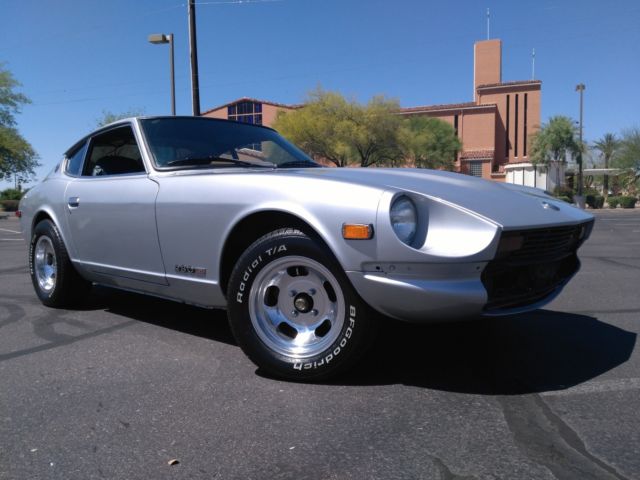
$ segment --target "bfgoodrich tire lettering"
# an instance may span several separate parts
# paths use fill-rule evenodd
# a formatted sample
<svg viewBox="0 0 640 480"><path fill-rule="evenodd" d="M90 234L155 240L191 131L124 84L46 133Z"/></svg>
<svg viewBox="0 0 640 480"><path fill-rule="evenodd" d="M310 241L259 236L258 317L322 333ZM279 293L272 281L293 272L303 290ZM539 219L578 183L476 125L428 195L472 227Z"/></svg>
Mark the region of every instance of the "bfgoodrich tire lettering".
<svg viewBox="0 0 640 480"><path fill-rule="evenodd" d="M239 259L231 275L228 291L228 311L231 328L239 345L252 361L271 375L292 379L322 379L350 368L362 355L371 342L375 328L373 315L350 284L336 260L323 244L295 229L281 229L265 235L252 244Z"/></svg>
<svg viewBox="0 0 640 480"><path fill-rule="evenodd" d="M91 284L79 276L72 264L61 236L55 224L49 220L43 220L36 225L30 242L29 255L29 266L30 274L35 291L42 303L48 306L57 308L72 307L85 299L89 291Z"/></svg>

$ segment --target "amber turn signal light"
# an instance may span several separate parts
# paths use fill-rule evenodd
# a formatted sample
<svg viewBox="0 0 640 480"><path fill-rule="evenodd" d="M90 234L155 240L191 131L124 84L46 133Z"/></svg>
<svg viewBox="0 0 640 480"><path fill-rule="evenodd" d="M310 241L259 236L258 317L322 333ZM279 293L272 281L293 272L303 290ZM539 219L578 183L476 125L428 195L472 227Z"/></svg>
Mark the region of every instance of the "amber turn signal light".
<svg viewBox="0 0 640 480"><path fill-rule="evenodd" d="M373 226L365 224L348 224L344 223L342 227L342 234L344 239L355 240L365 240L373 238Z"/></svg>

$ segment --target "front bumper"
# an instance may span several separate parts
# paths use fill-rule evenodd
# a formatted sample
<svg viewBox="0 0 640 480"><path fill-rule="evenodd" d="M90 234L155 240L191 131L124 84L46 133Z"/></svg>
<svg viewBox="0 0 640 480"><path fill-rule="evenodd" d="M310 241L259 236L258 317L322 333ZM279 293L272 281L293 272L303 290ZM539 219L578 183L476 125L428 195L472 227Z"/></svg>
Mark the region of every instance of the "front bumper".
<svg viewBox="0 0 640 480"><path fill-rule="evenodd" d="M499 251L496 258L488 262L478 263L371 264L379 271L351 271L346 273L356 290L370 306L381 313L398 319L416 322L440 321L483 314L490 316L515 314L537 309L552 301L581 267L577 255L577 249L588 237L593 226L593 220L575 225L514 231L502 233L502 239L511 242L513 237L520 242L518 249Z"/></svg>
<svg viewBox="0 0 640 480"><path fill-rule="evenodd" d="M366 303L378 312L397 319L414 322L435 322L462 318L481 314L484 306L487 301L487 293L478 274L477 278L445 279L427 279L409 276L398 276L368 272L351 271L346 273L354 287Z"/></svg>

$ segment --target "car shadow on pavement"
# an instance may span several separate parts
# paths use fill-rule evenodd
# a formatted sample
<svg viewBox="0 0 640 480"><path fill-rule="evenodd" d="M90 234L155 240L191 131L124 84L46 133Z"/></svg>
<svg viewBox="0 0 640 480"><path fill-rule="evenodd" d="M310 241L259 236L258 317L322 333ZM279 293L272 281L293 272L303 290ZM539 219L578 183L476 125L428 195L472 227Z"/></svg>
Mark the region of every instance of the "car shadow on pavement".
<svg viewBox="0 0 640 480"><path fill-rule="evenodd" d="M232 345L237 345L229 327L225 310L203 308L150 296L104 287L94 286L91 295L83 309L92 310L104 310L117 315L187 334L205 338Z"/></svg>
<svg viewBox="0 0 640 480"><path fill-rule="evenodd" d="M600 321L592 316L544 310L539 310L526 314L494 318L480 318L465 322L430 325L418 325L384 320L377 342L358 368L339 379L335 383L355 385L402 384L453 392L494 395L510 395L560 390L585 382L627 361L634 348L637 335Z"/></svg>
<svg viewBox="0 0 640 480"><path fill-rule="evenodd" d="M628 360L635 346L636 334L603 322L592 316L546 310L538 310L530 313L505 317L473 319L469 321L423 325L383 319L377 341L361 363L352 370L328 383L355 386L399 384L452 392L493 395L511 395L559 390L577 385L600 375ZM134 320L227 344L236 345L223 310L211 310L138 294L102 287L95 287L84 309L103 310Z"/></svg>

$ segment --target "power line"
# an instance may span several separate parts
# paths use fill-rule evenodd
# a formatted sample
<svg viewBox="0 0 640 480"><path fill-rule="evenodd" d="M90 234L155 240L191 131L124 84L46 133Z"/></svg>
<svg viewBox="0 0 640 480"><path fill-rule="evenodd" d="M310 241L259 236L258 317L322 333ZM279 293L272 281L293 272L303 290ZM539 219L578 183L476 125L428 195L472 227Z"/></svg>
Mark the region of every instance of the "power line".
<svg viewBox="0 0 640 480"><path fill-rule="evenodd" d="M232 4L242 4L265 3L269 3L282 2L286 0L221 0L223 1L199 2L196 4L199 6L221 5Z"/></svg>

